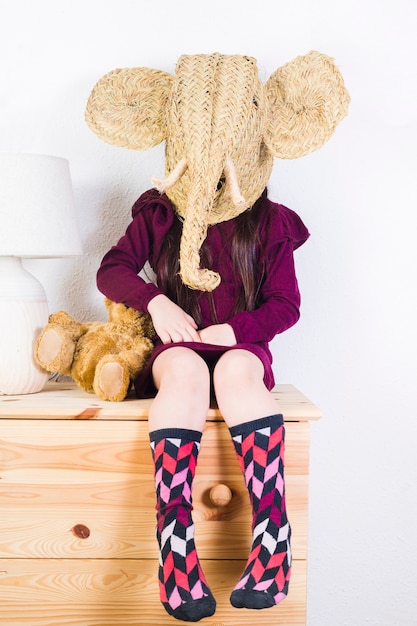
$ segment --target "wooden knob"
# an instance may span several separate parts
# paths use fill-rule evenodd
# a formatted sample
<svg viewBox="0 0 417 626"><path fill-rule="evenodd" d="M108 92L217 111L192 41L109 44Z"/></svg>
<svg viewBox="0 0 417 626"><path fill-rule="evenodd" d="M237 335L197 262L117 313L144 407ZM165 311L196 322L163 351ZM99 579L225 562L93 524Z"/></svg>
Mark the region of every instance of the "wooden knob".
<svg viewBox="0 0 417 626"><path fill-rule="evenodd" d="M219 507L223 507L227 506L230 502L232 498L232 492L228 486L224 484L218 484L211 489L209 496L211 501L215 506Z"/></svg>

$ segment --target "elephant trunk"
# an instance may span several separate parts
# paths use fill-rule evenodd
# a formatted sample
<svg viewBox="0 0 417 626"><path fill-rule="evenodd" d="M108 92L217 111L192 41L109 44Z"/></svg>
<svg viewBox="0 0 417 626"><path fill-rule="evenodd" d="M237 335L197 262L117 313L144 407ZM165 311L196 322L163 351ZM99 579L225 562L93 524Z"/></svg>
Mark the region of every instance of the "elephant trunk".
<svg viewBox="0 0 417 626"><path fill-rule="evenodd" d="M192 181L189 191L187 207L184 219L183 229L180 247L180 275L183 282L191 288L203 291L213 291L219 284L221 279L219 274L209 269L200 267L200 249L207 235L208 226L212 218L214 200L218 187L224 185L228 190L233 204L240 205L244 204L244 199L241 194L234 166L230 158L218 158L217 166L211 155L208 159L210 172L201 173L200 165L198 173L191 177Z"/></svg>
<svg viewBox="0 0 417 626"><path fill-rule="evenodd" d="M227 57L218 54L183 56L178 61L169 114L171 132L166 145L167 178L156 185L159 191L168 189L168 196L175 206L178 214L184 221L180 250L180 275L183 282L194 290L211 291L220 284L220 276L215 271L200 267L200 249L207 235L208 226L236 216L250 206L241 194L237 171L241 172L236 160L241 144L245 139L255 109L253 102L252 85L257 75L256 66L251 58L243 57ZM247 150L256 154L250 145Z"/></svg>
<svg viewBox="0 0 417 626"><path fill-rule="evenodd" d="M210 214L212 209L214 196L220 179L228 187L232 204L237 207L244 206L245 200L241 193L234 164L230 157L225 157L223 167L219 164L218 168L213 168L217 172L221 166L222 175L217 174L211 182L200 170L198 174L191 176L192 183L188 195L188 202L184 217L183 229L180 247L180 275L183 282L191 288L203 291L211 291L217 287L220 282L219 274L210 270L200 268L200 252L201 246L206 238ZM157 189L162 193L173 187L184 174L188 166L186 159L182 158L167 177L162 180L154 178L152 182Z"/></svg>

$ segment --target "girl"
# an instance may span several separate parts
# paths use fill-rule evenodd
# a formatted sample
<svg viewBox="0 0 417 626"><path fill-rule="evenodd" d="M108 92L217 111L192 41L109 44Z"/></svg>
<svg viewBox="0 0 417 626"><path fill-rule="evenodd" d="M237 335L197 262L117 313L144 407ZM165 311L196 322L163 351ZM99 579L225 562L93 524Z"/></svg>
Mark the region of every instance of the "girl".
<svg viewBox="0 0 417 626"><path fill-rule="evenodd" d="M282 414L276 414L276 404L270 391L274 384L271 354L267 344L274 336L292 326L299 318L300 297L294 268L293 251L305 242L309 234L299 217L289 209L270 201L265 190L254 206L236 217L210 226L201 250L202 265L208 265L221 275L220 285L210 292L191 289L183 284L179 275L179 248L183 224L169 198L154 189L143 194L133 206L133 219L120 241L105 255L98 272L98 288L110 299L150 313L156 331L155 348L147 368L134 383L138 397L154 397L149 416L150 439L154 461L157 505L157 534L160 550L159 584L161 601L169 615L185 621L197 621L214 613L216 604L200 566L194 542L194 529L191 515L192 487L202 433L211 399L215 400L228 426L245 479L253 511L253 543L246 567L229 598L233 606L260 609L278 604L287 594L291 568L290 529L286 514L284 480L284 428ZM155 273L156 283L146 282L139 275L147 260Z"/></svg>

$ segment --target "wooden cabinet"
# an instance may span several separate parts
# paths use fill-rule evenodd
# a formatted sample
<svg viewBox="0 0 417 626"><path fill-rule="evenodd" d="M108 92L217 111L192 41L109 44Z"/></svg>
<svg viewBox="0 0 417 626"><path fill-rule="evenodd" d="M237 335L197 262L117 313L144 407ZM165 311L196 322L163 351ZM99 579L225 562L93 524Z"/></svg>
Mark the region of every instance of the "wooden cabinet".
<svg viewBox="0 0 417 626"><path fill-rule="evenodd" d="M152 463L148 437L147 416L151 400L126 399L123 403L109 403L87 394L71 384L49 383L43 392L21 396L0 396L0 589L1 623L5 626L107 626L185 624L168 616L159 601L157 570L158 551L155 536L155 501ZM309 447L309 421L320 418L320 411L291 385L278 385L274 390L278 412L283 412L286 422L286 483L288 512L293 531L293 571L288 598L276 607L260 611L232 608L228 598L244 567L251 543L251 517L248 496L227 428L217 410L210 410L203 437L193 495L196 542L202 566L217 601L216 614L199 622L208 626L275 625L306 626L306 589Z"/></svg>

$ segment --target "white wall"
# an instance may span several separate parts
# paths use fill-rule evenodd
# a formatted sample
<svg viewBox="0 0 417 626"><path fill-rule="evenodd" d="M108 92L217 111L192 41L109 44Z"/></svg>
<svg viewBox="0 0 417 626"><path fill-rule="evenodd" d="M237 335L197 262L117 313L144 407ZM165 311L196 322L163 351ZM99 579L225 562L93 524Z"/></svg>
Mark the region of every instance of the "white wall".
<svg viewBox="0 0 417 626"><path fill-rule="evenodd" d="M352 97L350 113L328 145L313 155L294 162L276 162L270 186L270 196L297 210L312 231L312 240L296 253L303 297L302 319L297 326L273 342L277 381L294 383L324 410L324 418L312 428L308 626L409 626L417 623L416 581L417 543L416 464L414 457L417 418L416 387L416 185L417 101L416 59L417 6L413 0L292 0L269 0L248 4L238 0L199 3L194 1L80 0L15 0L2 7L0 19L0 150L53 154L69 158L85 255L81 259L30 262L30 267L44 283L52 311L63 307L81 320L103 318L102 298L95 288L95 272L103 254L129 222L131 204L150 184L150 177L163 171L163 147L144 153L129 152L102 144L87 128L83 120L84 104L95 81L112 68L141 65L172 71L179 54L204 52L245 53L257 57L263 80L292 57L315 48L334 57L341 68Z"/></svg>

